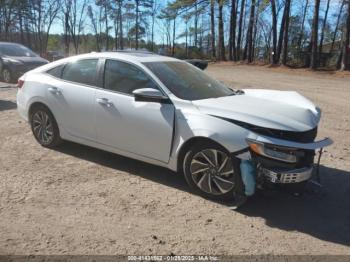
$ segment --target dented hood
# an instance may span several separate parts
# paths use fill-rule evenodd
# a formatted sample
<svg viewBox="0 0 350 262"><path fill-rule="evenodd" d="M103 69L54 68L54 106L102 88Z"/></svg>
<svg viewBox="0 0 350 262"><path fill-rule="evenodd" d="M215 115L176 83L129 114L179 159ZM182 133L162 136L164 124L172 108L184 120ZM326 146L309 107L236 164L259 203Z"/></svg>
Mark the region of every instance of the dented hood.
<svg viewBox="0 0 350 262"><path fill-rule="evenodd" d="M193 101L193 104L203 113L214 116L244 122L257 126L281 130L294 131L306 131L312 129L317 126L320 119L321 113L319 109L309 100L294 91L281 91L254 89L246 89L242 95L237 95L215 98Z"/></svg>

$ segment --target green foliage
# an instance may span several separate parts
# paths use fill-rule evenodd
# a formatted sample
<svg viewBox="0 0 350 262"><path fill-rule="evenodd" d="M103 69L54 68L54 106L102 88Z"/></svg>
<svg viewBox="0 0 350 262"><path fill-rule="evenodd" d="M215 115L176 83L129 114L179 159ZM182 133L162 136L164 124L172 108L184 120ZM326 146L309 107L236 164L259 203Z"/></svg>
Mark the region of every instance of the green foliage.
<svg viewBox="0 0 350 262"><path fill-rule="evenodd" d="M48 39L48 43L47 50L49 51L54 50L54 51L58 50L62 51L64 50L60 50L61 45L60 36L58 35L50 35Z"/></svg>
<svg viewBox="0 0 350 262"><path fill-rule="evenodd" d="M134 36L135 38L136 32L136 26L134 26L131 28L130 29L128 33L128 36L133 38ZM146 31L145 28L145 27L140 26L139 25L138 30L139 37L143 37L144 36Z"/></svg>

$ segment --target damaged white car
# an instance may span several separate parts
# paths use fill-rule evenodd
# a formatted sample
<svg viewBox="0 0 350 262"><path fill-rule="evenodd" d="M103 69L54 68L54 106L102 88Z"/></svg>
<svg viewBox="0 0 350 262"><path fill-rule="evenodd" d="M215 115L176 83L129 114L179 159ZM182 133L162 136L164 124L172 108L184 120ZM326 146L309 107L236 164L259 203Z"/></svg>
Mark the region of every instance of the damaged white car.
<svg viewBox="0 0 350 262"><path fill-rule="evenodd" d="M45 147L54 147L64 139L105 150L184 173L187 182L193 190L207 197L218 199L231 199L235 197L253 194L257 186L262 187L266 184L293 184L304 183L311 178L316 150L330 145L332 141L327 138L316 142L317 128L321 115L320 109L307 99L295 92L263 90L232 90L186 62L171 58L147 53L133 52L107 52L81 55L60 60L41 67L27 73L19 80L17 100L18 110L21 116L29 122L36 140Z"/></svg>

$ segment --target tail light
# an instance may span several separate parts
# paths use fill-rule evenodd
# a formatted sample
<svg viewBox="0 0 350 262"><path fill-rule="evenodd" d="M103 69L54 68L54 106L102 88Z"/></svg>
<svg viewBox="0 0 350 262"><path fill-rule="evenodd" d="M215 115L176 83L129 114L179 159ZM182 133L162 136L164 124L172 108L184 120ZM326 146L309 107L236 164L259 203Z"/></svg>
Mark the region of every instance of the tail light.
<svg viewBox="0 0 350 262"><path fill-rule="evenodd" d="M22 79L18 79L17 85L17 89L18 87L19 89L23 87L24 83L24 80Z"/></svg>

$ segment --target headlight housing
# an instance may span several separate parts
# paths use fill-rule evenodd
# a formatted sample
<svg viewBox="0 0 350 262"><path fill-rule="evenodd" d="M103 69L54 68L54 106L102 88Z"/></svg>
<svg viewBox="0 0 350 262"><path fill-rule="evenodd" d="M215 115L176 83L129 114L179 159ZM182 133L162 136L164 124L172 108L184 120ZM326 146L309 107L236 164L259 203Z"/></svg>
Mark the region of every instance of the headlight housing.
<svg viewBox="0 0 350 262"><path fill-rule="evenodd" d="M292 163L296 163L298 159L296 153L291 149L279 147L278 146L268 145L251 140L247 140L250 150L259 155L285 162Z"/></svg>

